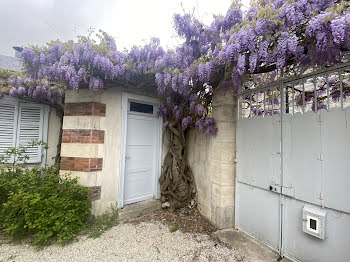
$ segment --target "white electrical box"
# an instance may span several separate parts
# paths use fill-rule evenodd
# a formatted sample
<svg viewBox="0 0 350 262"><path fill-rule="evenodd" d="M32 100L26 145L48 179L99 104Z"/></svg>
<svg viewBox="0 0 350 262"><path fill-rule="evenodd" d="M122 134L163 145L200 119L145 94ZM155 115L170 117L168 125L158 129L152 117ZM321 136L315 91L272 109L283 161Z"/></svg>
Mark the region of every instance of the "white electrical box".
<svg viewBox="0 0 350 262"><path fill-rule="evenodd" d="M326 217L326 211L310 206L305 205L303 209L303 230L304 232L313 236L321 239L325 239Z"/></svg>

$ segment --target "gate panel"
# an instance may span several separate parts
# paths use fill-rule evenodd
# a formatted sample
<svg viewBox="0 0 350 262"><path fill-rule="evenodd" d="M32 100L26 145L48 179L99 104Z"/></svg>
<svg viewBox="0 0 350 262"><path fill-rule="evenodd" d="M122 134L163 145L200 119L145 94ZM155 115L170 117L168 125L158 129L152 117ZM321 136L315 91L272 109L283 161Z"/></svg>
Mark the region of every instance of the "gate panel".
<svg viewBox="0 0 350 262"><path fill-rule="evenodd" d="M279 224L280 218L279 205L280 207L280 195L257 187L242 183L237 183L237 188L238 200L236 203L236 210L237 214L236 219L236 227L246 233L258 239L277 251L279 250L280 236Z"/></svg>
<svg viewBox="0 0 350 262"><path fill-rule="evenodd" d="M316 238L303 232L302 227L302 210L306 203L292 198L286 197L284 200L284 212L283 227L283 249L282 253L294 261L299 261L318 262L322 261L327 262L344 262L349 260L350 254L349 244L350 228L350 215L335 210L327 209L323 209L327 212L326 223L326 238L323 240ZM320 207L312 205L314 208L319 209Z"/></svg>
<svg viewBox="0 0 350 262"><path fill-rule="evenodd" d="M274 116L256 117L244 119L239 119L237 127L237 181L236 222L236 227L258 239L265 243L275 250L279 250L280 240L280 171L280 140L281 128L279 115Z"/></svg>
<svg viewBox="0 0 350 262"><path fill-rule="evenodd" d="M321 143L321 131L319 114L310 111L303 114L298 113L292 116L290 115L285 115L283 123L283 152L284 156L283 175L283 191L288 188L293 188L294 197L300 200L319 205L323 204L321 195L322 189L321 160L322 156Z"/></svg>
<svg viewBox="0 0 350 262"><path fill-rule="evenodd" d="M267 86L252 88L248 87L239 94L241 100L240 115L243 119L238 120L237 133L236 227L264 242L276 250L280 249L280 254L289 258L293 261L348 261L350 256L349 242L350 238L350 134L350 62L316 72L309 72L289 80L272 83Z"/></svg>
<svg viewBox="0 0 350 262"><path fill-rule="evenodd" d="M275 116L257 117L238 120L237 135L237 181L268 190L271 185L280 185L280 137L281 133L280 116L276 115Z"/></svg>
<svg viewBox="0 0 350 262"><path fill-rule="evenodd" d="M323 159L322 163L324 195L325 200L324 205L330 208L350 213L350 143L350 124L349 120L350 112L350 108L346 108L346 110L335 109L331 111L321 111L322 135L322 149Z"/></svg>

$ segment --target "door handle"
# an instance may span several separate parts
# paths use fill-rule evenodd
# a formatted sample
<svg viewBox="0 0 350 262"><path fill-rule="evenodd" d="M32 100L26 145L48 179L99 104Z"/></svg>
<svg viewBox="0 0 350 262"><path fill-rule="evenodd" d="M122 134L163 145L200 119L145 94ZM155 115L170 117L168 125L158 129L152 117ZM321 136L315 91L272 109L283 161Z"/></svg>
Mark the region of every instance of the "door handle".
<svg viewBox="0 0 350 262"><path fill-rule="evenodd" d="M125 159L126 160L128 160L132 158L130 156L126 156Z"/></svg>

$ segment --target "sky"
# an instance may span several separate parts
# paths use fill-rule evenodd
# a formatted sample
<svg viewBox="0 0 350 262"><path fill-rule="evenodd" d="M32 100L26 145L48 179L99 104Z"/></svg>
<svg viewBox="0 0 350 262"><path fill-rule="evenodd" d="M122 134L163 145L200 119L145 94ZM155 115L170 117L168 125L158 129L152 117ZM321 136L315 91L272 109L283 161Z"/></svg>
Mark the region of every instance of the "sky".
<svg viewBox="0 0 350 262"><path fill-rule="evenodd" d="M102 29L115 38L118 50L122 50L137 45L142 45L153 37L159 37L164 48L172 48L178 44L179 40L175 35L172 22L174 13L192 12L201 21L209 25L213 19L214 14L225 14L231 4L231 0L115 0L0 0L0 54L14 56L13 46L42 45L51 40L59 39L63 41L74 39L78 35L86 35L89 28ZM243 0L243 6L248 6L249 0Z"/></svg>

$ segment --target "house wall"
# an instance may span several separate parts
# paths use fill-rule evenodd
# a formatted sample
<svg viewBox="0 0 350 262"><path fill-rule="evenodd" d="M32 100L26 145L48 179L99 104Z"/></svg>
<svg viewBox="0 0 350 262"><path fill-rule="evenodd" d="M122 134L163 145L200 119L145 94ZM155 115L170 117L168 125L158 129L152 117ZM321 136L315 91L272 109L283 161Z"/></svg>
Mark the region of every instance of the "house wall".
<svg viewBox="0 0 350 262"><path fill-rule="evenodd" d="M65 116L63 122L63 130L61 150L61 174L70 173L73 177L77 177L81 185L89 187L92 192L91 198L92 204L92 213L99 216L111 208L115 208L118 196L118 185L120 161L122 110L121 105L121 90L117 88L109 88L100 93L92 92L88 90L81 90L77 93L69 90L66 94Z"/></svg>
<svg viewBox="0 0 350 262"><path fill-rule="evenodd" d="M80 90L79 93L69 90L66 94L62 136L61 153L61 175L69 174L73 177L77 177L80 184L91 189L90 199L92 202L92 214L97 216L109 211L117 206L118 196L118 187L120 179L120 166L122 135L122 91L137 93L131 90L113 86L100 92L92 92L88 90ZM162 160L166 151L166 150L163 151Z"/></svg>
<svg viewBox="0 0 350 262"><path fill-rule="evenodd" d="M191 130L188 139L188 146L187 159L195 177L197 192L197 199L199 211L215 225L219 228L230 228L234 227L235 190L235 165L236 143L236 112L237 102L232 91L218 92L213 98L213 116L215 119L219 130L217 135L209 137L204 134L200 134L197 130Z"/></svg>
<svg viewBox="0 0 350 262"><path fill-rule="evenodd" d="M109 88L100 93L93 93L87 90L81 90L77 93L69 90L66 94L65 116L63 122L63 132L61 150L61 174L70 173L73 177L77 177L80 184L89 187L92 192L91 198L93 207L92 211L94 215L101 215L111 207L115 208L118 198L118 185L119 181L122 115L122 91L118 88ZM215 137L206 136L193 129L189 132L187 158L194 174L198 195L198 205L200 212L219 228L228 228L234 226L234 192L235 166L234 162L235 154L235 102L233 93L220 93L215 96L213 102L213 117L216 119L219 131ZM166 148L163 143L162 160L167 152Z"/></svg>
<svg viewBox="0 0 350 262"><path fill-rule="evenodd" d="M59 116L57 116L55 108L51 108L49 118L48 132L47 139L48 147L49 147L46 154L46 165L50 166L54 164L55 162L55 158L57 154L57 146L58 146L61 127L61 120Z"/></svg>

